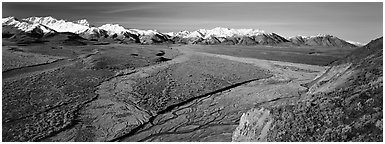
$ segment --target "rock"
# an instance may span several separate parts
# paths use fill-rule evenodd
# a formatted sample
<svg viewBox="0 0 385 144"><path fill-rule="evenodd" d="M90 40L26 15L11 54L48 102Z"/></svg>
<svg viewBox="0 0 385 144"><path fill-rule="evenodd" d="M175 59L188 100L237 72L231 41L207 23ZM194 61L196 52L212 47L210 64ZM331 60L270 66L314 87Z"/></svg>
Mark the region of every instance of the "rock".
<svg viewBox="0 0 385 144"><path fill-rule="evenodd" d="M234 132L232 137L232 141L235 142L251 142L262 141L266 141L267 135L267 133L269 130L273 121L273 119L270 114L270 111L266 109L262 108L254 108L243 114L240 120L240 124L239 125Z"/></svg>
<svg viewBox="0 0 385 144"><path fill-rule="evenodd" d="M162 56L166 53L164 51L160 51L155 55L158 56Z"/></svg>
<svg viewBox="0 0 385 144"><path fill-rule="evenodd" d="M153 60L153 61L157 63L162 62L163 62L167 61L172 60L164 57L158 57Z"/></svg>

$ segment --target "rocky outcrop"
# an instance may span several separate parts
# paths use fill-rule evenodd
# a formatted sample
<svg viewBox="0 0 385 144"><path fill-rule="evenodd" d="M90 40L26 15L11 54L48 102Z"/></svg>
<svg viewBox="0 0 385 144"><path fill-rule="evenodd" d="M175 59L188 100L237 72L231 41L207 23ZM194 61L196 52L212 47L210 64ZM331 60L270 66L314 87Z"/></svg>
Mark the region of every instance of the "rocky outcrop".
<svg viewBox="0 0 385 144"><path fill-rule="evenodd" d="M247 142L262 141L266 141L266 139L267 133L270 128L273 121L269 110L262 108L258 109L253 109L243 114L240 120L240 124L239 125L234 132L232 139L233 142Z"/></svg>
<svg viewBox="0 0 385 144"><path fill-rule="evenodd" d="M304 44L306 40L306 37L300 36L295 36L297 37L293 37L289 38L289 42L290 40L293 44L300 45Z"/></svg>
<svg viewBox="0 0 385 144"><path fill-rule="evenodd" d="M249 37L242 37L241 39L240 37L238 44L243 45L254 45L258 43L253 39Z"/></svg>

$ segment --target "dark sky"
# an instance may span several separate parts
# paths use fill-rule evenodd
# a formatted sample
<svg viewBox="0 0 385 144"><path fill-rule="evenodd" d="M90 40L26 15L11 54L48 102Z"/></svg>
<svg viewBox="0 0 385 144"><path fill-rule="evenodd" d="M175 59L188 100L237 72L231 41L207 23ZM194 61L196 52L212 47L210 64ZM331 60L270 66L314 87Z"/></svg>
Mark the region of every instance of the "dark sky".
<svg viewBox="0 0 385 144"><path fill-rule="evenodd" d="M275 32L285 37L300 35L304 35L331 34L346 40L356 41L365 43L382 35L383 27L383 4L378 2L376 3L334 3L330 2L326 3L284 3L280 2L270 3L251 2L245 3L154 3L150 2L142 3L135 3L131 2L123 3L112 2L96 3L45 3L41 2L33 3L20 2L16 3L3 2L2 6L3 17L14 16L17 18L24 18L32 16L51 16L59 19L74 20L85 18L92 24L98 26L108 23L117 23L128 28L149 29L156 29L161 32L188 30L195 30L203 28L210 29L217 27L240 28L247 28L260 29L266 32Z"/></svg>

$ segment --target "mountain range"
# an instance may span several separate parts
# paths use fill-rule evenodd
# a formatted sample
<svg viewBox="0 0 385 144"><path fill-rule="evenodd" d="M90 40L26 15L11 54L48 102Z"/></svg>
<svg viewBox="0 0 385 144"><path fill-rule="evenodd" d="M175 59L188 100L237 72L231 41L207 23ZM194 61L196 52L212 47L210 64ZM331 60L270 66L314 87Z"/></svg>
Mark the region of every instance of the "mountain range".
<svg viewBox="0 0 385 144"><path fill-rule="evenodd" d="M21 38L33 40L40 40L55 36L64 34L72 38L77 37L81 41L82 39L100 42L136 43L147 44L191 44L214 45L218 44L227 45L280 45L303 46L341 47L354 47L361 46L360 43L346 41L334 36L330 35L304 36L298 36L287 38L281 36L275 33L267 33L262 30L248 29L233 29L218 27L211 29L201 29L194 31L186 31L162 33L155 30L150 30L128 29L118 24L105 24L99 27L91 26L87 20L83 19L75 21L58 20L50 16L45 17L31 17L23 19L18 19L14 17L7 17L2 19L2 32L3 38L7 38L17 40Z"/></svg>

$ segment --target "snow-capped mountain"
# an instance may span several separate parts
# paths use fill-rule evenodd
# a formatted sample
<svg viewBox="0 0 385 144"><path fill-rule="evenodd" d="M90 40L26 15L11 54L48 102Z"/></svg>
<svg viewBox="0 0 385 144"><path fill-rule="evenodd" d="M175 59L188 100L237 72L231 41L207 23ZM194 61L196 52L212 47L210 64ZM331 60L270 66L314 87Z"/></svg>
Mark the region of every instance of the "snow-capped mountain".
<svg viewBox="0 0 385 144"><path fill-rule="evenodd" d="M332 47L356 47L356 45L354 45L343 40L338 38L338 37L327 34L319 34L315 36L300 36L290 37L289 40L290 41L294 44L299 45L317 46Z"/></svg>
<svg viewBox="0 0 385 144"><path fill-rule="evenodd" d="M129 32L134 33L141 35L156 35L154 34L164 35L160 33L155 30L145 30L133 29L129 29Z"/></svg>
<svg viewBox="0 0 385 144"><path fill-rule="evenodd" d="M280 43L289 42L286 39L273 33L266 33L262 30L246 29L234 29L218 27L211 29L201 29L194 31L181 31L176 33L172 32L164 33L173 39L175 43L194 44L228 44L232 45L237 44L245 45L266 44L276 44Z"/></svg>
<svg viewBox="0 0 385 144"><path fill-rule="evenodd" d="M2 18L2 25L10 25L17 28L18 29L25 32L29 32L37 28L41 29L44 33L49 33L53 31L53 30L45 26L38 23L33 23L22 21L20 21L13 17Z"/></svg>
<svg viewBox="0 0 385 144"><path fill-rule="evenodd" d="M289 36L288 40L295 44L299 45L304 44L307 39L309 39L309 37L308 36L304 36L298 35L300 36L290 37Z"/></svg>
<svg viewBox="0 0 385 144"><path fill-rule="evenodd" d="M71 22L67 22L64 20L58 20L50 16L46 17L30 17L22 20L32 23L37 24L41 24L46 26L58 32L70 32L78 34L79 33L83 32L88 29L89 29L89 26L83 25L83 24L87 24L89 23L83 20L78 21L77 23ZM78 22L82 22L82 24L80 24Z"/></svg>
<svg viewBox="0 0 385 144"><path fill-rule="evenodd" d="M50 35L56 33L56 31L44 25L36 23L32 23L27 21L20 21L17 19L13 17L9 17L7 18L3 18L2 21L2 34L3 38L10 38L19 39L25 37L22 35L24 35L28 36L24 38L30 39L30 38L34 39L39 38Z"/></svg>
<svg viewBox="0 0 385 144"><path fill-rule="evenodd" d="M349 43L360 47L366 45L366 44L358 42L352 41L345 41Z"/></svg>
<svg viewBox="0 0 385 144"><path fill-rule="evenodd" d="M222 38L233 37L251 36L255 36L264 34L264 31L260 30L248 29L232 29L220 27L215 27L217 28L209 29L210 30L204 29L200 29L196 31L188 32L190 31L182 31L175 33L174 32L164 33L166 34L173 37L190 38L197 37L205 39L207 39L211 37L224 37Z"/></svg>
<svg viewBox="0 0 385 144"><path fill-rule="evenodd" d="M41 30L46 33L51 33L52 30L56 32L68 32L80 35L82 37L88 39L98 39L102 38L102 39L106 38L117 39L127 41L125 40L130 40L135 42L139 42L139 37L147 36L141 39L143 39L144 42L146 38L152 38L152 36L157 35L163 37L164 35L160 33L155 30L147 30L131 29L127 29L117 24L106 24L99 27L91 27L88 21L84 19L78 20L73 22L69 22L64 20L59 20L49 16L47 17L31 17L20 20L13 17L2 18L2 23L3 27L8 26L14 27L18 29L23 32L31 33L31 31L37 27L41 27Z"/></svg>
<svg viewBox="0 0 385 144"><path fill-rule="evenodd" d="M103 25L97 28L107 31L107 33L108 35L119 34L123 35L124 33L128 31L128 30L121 26L117 24L107 24Z"/></svg>
<svg viewBox="0 0 385 144"><path fill-rule="evenodd" d="M198 37L202 37L204 36L200 33L196 31L191 32L189 31L183 30L185 31L175 32L171 32L163 33L171 37L178 37L185 38Z"/></svg>
<svg viewBox="0 0 385 144"><path fill-rule="evenodd" d="M202 34L205 35L204 38L205 39L209 37L223 37L225 38L230 37L234 37L251 36L255 36L264 34L264 31L260 30L246 29L233 29L218 27L215 28L210 30L208 30L202 29L198 31Z"/></svg>
<svg viewBox="0 0 385 144"><path fill-rule="evenodd" d="M94 39L105 38L109 36L108 34L108 30L107 32L106 30L94 27L90 27L90 28L81 33L79 33L80 36L86 39Z"/></svg>
<svg viewBox="0 0 385 144"><path fill-rule="evenodd" d="M81 19L81 20L74 21L75 24L78 24L89 27L90 26L89 22L85 19Z"/></svg>
<svg viewBox="0 0 385 144"><path fill-rule="evenodd" d="M118 24L107 24L97 27L91 26L87 20L83 19L71 22L64 20L59 20L50 16L46 17L31 17L20 20L13 17L2 18L3 33L10 35L15 32L15 28L19 31L27 33L39 33L38 36L43 36L46 34L67 32L76 34L85 39L96 41L117 41L125 43L142 43L146 44L161 43L201 44L206 44L247 45L275 45L279 44L290 45L328 46L332 46L345 47L345 46L354 47L354 45L349 43L334 36L329 35L303 36L298 36L287 39L275 33L266 33L262 30L256 29L235 29L219 27L211 29L201 29L194 31L186 31L162 33L155 30L128 29Z"/></svg>
<svg viewBox="0 0 385 144"><path fill-rule="evenodd" d="M201 38L206 37L205 35L207 34L203 33L202 34L202 30L204 32L208 31L204 29L202 29L195 31L191 32L185 31L181 33L178 34L181 34L180 37L185 38Z"/></svg>

